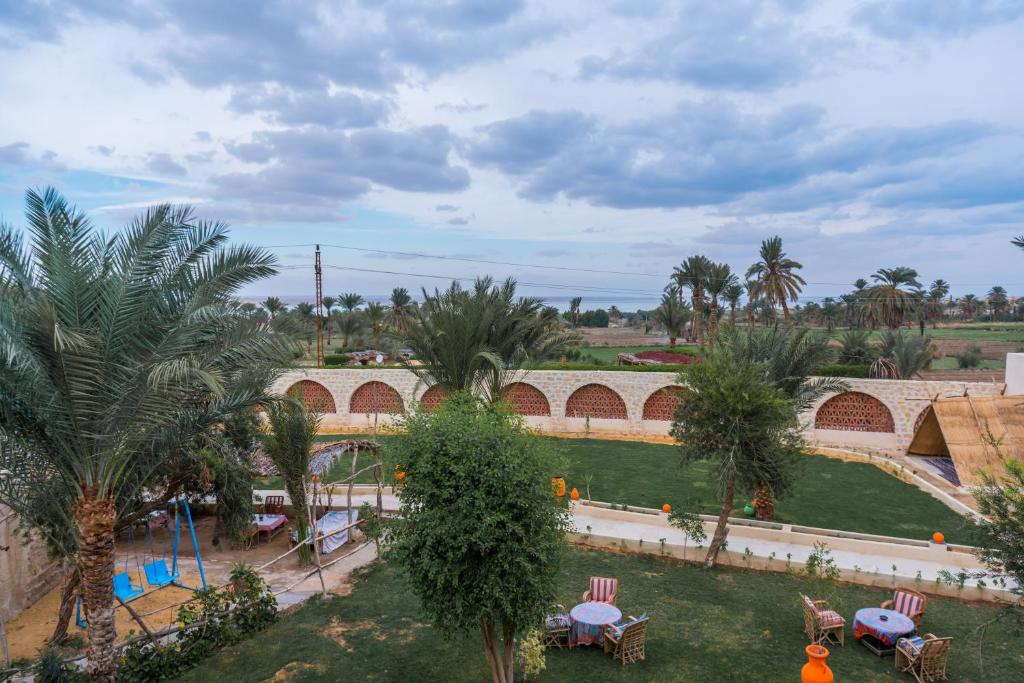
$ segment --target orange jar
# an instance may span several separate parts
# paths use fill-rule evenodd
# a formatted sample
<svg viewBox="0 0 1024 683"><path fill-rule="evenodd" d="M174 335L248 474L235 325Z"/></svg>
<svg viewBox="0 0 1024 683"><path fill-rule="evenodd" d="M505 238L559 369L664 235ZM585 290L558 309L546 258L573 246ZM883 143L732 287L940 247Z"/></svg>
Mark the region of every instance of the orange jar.
<svg viewBox="0 0 1024 683"><path fill-rule="evenodd" d="M802 667L801 674L801 679L802 683L834 683L834 677L833 673L826 663L829 653L828 649L819 645L809 645L805 649L808 658L808 662Z"/></svg>

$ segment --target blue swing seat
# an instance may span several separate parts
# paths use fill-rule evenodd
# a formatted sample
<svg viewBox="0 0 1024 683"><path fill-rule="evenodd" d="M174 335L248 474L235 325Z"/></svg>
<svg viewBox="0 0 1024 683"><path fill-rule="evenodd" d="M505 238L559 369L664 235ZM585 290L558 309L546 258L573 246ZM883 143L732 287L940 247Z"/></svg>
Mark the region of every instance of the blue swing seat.
<svg viewBox="0 0 1024 683"><path fill-rule="evenodd" d="M163 587L172 583L181 576L178 572L171 573L168 569L166 561L161 559L144 565L143 568L149 585L157 587Z"/></svg>
<svg viewBox="0 0 1024 683"><path fill-rule="evenodd" d="M129 574L124 572L113 575L113 591L123 602L128 602L141 596L144 592L144 588L133 583Z"/></svg>

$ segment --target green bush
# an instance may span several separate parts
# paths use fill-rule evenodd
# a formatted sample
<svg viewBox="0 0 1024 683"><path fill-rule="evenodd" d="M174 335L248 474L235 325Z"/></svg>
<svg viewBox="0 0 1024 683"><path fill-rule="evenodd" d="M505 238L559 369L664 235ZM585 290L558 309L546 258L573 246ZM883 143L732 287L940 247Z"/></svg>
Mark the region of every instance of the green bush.
<svg viewBox="0 0 1024 683"><path fill-rule="evenodd" d="M195 600L180 607L178 613L178 623L184 627L176 641L163 644L148 642L131 645L122 652L119 663L118 680L127 683L159 681L175 678L221 648L235 644L270 625L277 618L277 601L262 578L255 570L244 565L237 565L231 572L229 586L199 591Z"/></svg>
<svg viewBox="0 0 1024 683"><path fill-rule="evenodd" d="M960 353L954 354L960 369L965 369L976 368L980 366L983 356L981 349L976 345L972 345L964 351Z"/></svg>
<svg viewBox="0 0 1024 683"><path fill-rule="evenodd" d="M852 365L834 364L819 367L814 374L820 376L858 378L868 378L870 373L870 365Z"/></svg>
<svg viewBox="0 0 1024 683"><path fill-rule="evenodd" d="M338 353L339 354L331 354L325 355L324 359L325 365L329 366L334 365L348 365L352 360L346 355Z"/></svg>

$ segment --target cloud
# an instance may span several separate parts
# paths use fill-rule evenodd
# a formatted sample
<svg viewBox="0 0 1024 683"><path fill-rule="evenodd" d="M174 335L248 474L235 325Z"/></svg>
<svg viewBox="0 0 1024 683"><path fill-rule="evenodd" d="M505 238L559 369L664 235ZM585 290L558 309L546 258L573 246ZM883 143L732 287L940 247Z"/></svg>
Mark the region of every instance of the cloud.
<svg viewBox="0 0 1024 683"><path fill-rule="evenodd" d="M786 243L801 242L821 238L822 234L818 226L796 225L770 225L756 223L745 220L737 220L710 229L697 237L696 242L704 244L748 246L746 245L756 245L762 240L777 234L785 238Z"/></svg>
<svg viewBox="0 0 1024 683"><path fill-rule="evenodd" d="M457 226L461 226L469 224L470 219L465 217L453 217L446 222L450 225Z"/></svg>
<svg viewBox="0 0 1024 683"><path fill-rule="evenodd" d="M29 142L17 141L0 147L0 166L19 167L25 167L30 168L35 167L45 169L52 172L62 172L66 170L65 166L59 162L57 153L51 150L45 150L37 155L31 154Z"/></svg>
<svg viewBox="0 0 1024 683"><path fill-rule="evenodd" d="M968 35L980 29L1014 21L1024 16L1024 4L1019 0L901 0L900 2L878 1L869 2L859 7L853 14L854 23L862 25L876 35L893 40L902 41L917 37L945 38Z"/></svg>
<svg viewBox="0 0 1024 683"><path fill-rule="evenodd" d="M11 165L21 165L27 163L29 160L27 153L30 144L20 141L0 146L0 164Z"/></svg>
<svg viewBox="0 0 1024 683"><path fill-rule="evenodd" d="M145 165L148 170L159 175L180 176L187 176L187 171L184 166L175 161L168 153L150 153L146 160Z"/></svg>
<svg viewBox="0 0 1024 683"><path fill-rule="evenodd" d="M651 79L679 82L710 89L769 90L794 83L814 73L843 47L846 40L803 31L799 28L798 19L804 3L745 0L709 3L698 0L689 0L679 4L674 16L662 20L665 29L660 37L645 42L637 49L618 50L609 56L590 56L580 60L579 71L582 78Z"/></svg>
<svg viewBox="0 0 1024 683"><path fill-rule="evenodd" d="M374 126L384 121L393 107L390 99L375 97L363 97L344 91L330 94L325 91L300 91L281 90L271 91L264 87L244 87L235 90L229 102L229 108L240 113L266 113L275 122L286 125L297 125L312 124L330 127L355 128Z"/></svg>
<svg viewBox="0 0 1024 683"><path fill-rule="evenodd" d="M201 164L208 163L213 160L216 152L210 151L199 153L189 153L184 155L184 159L190 163L195 164Z"/></svg>
<svg viewBox="0 0 1024 683"><path fill-rule="evenodd" d="M204 143L208 143L212 141L212 137L209 131L202 130L196 131L193 135L193 140Z"/></svg>
<svg viewBox="0 0 1024 683"><path fill-rule="evenodd" d="M109 157L115 152L116 148L112 146L102 145L96 145L89 148L92 151L105 157Z"/></svg>
<svg viewBox="0 0 1024 683"><path fill-rule="evenodd" d="M458 211L460 207L455 205L449 204L439 204L435 206L435 211L440 212L451 212Z"/></svg>
<svg viewBox="0 0 1024 683"><path fill-rule="evenodd" d="M547 111L533 110L522 116L493 123L480 129L482 134L467 150L468 158L479 165L495 167L508 174L523 174L535 169L537 165L553 158L568 145L585 137L593 127L594 123L589 117L578 111Z"/></svg>
<svg viewBox="0 0 1024 683"><path fill-rule="evenodd" d="M435 105L435 110L441 112L450 112L458 114L462 114L473 113L485 110L488 106L485 104L475 104L465 100L460 103L451 103L447 102Z"/></svg>

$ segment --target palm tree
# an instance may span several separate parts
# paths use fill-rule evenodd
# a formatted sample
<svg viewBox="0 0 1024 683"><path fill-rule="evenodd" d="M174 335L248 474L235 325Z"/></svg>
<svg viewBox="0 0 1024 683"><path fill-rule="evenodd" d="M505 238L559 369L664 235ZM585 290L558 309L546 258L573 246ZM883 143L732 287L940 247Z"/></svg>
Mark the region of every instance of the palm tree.
<svg viewBox="0 0 1024 683"><path fill-rule="evenodd" d="M360 306L364 304L364 300L362 296L357 293L343 293L339 295L339 303L346 311L350 313L356 310Z"/></svg>
<svg viewBox="0 0 1024 683"><path fill-rule="evenodd" d="M730 310L730 322L734 327L736 324L736 313L740 299L744 295L745 287L736 280L723 290L722 295L723 299L728 303Z"/></svg>
<svg viewBox="0 0 1024 683"><path fill-rule="evenodd" d="M704 323L703 310L705 281L709 270L713 264L708 258L702 255L694 255L687 258L681 265L674 268L672 278L680 289L680 294L685 287L690 289L692 295L694 335L701 349L705 346L704 333Z"/></svg>
<svg viewBox="0 0 1024 683"><path fill-rule="evenodd" d="M402 337L420 364L406 366L424 381L437 386L447 394L464 390L498 401L508 381L524 363L557 356L569 343L577 340L576 334L563 332L555 310L544 305L542 298L515 297L516 283L510 278L496 286L490 277L476 280L472 289L465 289L455 282L445 291L423 292L424 301L414 314L416 319Z"/></svg>
<svg viewBox="0 0 1024 683"><path fill-rule="evenodd" d="M302 540L308 538L310 527L306 497L306 477L308 473L311 452L320 424L320 414L314 411L307 411L303 404L291 398L271 402L266 406L267 428L261 439L264 451L277 468L283 480L292 505L296 530L301 546L297 552L303 564L308 564L311 557L307 544Z"/></svg>
<svg viewBox="0 0 1024 683"><path fill-rule="evenodd" d="M973 320L976 315L979 303L975 294L965 294L958 301L958 307L960 308L962 315L964 321Z"/></svg>
<svg viewBox="0 0 1024 683"><path fill-rule="evenodd" d="M746 274L747 279L753 278L759 281L763 295L773 310L776 304L780 304L783 310L785 324L792 325L792 320L786 300L797 302L802 288L807 282L794 271L802 268L802 264L787 257L783 251L781 237L775 236L761 242L760 261L751 265Z"/></svg>
<svg viewBox="0 0 1024 683"><path fill-rule="evenodd" d="M911 379L929 366L935 355L934 347L929 337L904 334L903 330L888 330L883 337L880 358L887 361L895 371L895 379Z"/></svg>
<svg viewBox="0 0 1024 683"><path fill-rule="evenodd" d="M936 326L936 321L942 317L944 307L943 303L950 291L950 286L944 279L937 279L931 283L927 296L927 303L928 317L931 319L933 328Z"/></svg>
<svg viewBox="0 0 1024 683"><path fill-rule="evenodd" d="M343 348L348 349L350 340L357 336L363 328L363 319L362 312L358 311L348 311L336 317L339 332L343 338Z"/></svg>
<svg viewBox="0 0 1024 683"><path fill-rule="evenodd" d="M718 299L727 289L734 285L738 286L738 279L732 272L730 266L725 263L711 263L707 269L705 283L706 292L710 300L708 325L710 334L709 339L710 348L714 348L714 338L718 331Z"/></svg>
<svg viewBox="0 0 1024 683"><path fill-rule="evenodd" d="M863 327L868 320L869 313L867 303L866 291L869 283L863 278L859 278L853 282L854 289L853 296L856 308L855 317L857 327Z"/></svg>
<svg viewBox="0 0 1024 683"><path fill-rule="evenodd" d="M1003 315L1009 305L1006 289L1001 286L995 286L990 289L987 295L988 304L991 311L992 318L996 319Z"/></svg>
<svg viewBox="0 0 1024 683"><path fill-rule="evenodd" d="M840 315L840 307L832 297L825 297L822 302L821 309L821 317L826 326L827 331L831 332L834 330Z"/></svg>
<svg viewBox="0 0 1024 683"><path fill-rule="evenodd" d="M373 342L375 347L380 346L382 336L387 320L388 311L383 304L376 302L369 302L363 312L364 320L370 329Z"/></svg>
<svg viewBox="0 0 1024 683"><path fill-rule="evenodd" d="M312 330L315 329L315 310L313 305L308 302L302 302L297 304L294 310L299 322L305 333L307 344L307 351L311 354L313 337Z"/></svg>
<svg viewBox="0 0 1024 683"><path fill-rule="evenodd" d="M390 308L389 312L390 324L393 329L400 331L406 330L410 320L410 313L413 307L413 302L408 290L405 288L394 288L390 298Z"/></svg>
<svg viewBox="0 0 1024 683"><path fill-rule="evenodd" d="M867 291L869 307L874 310L890 329L895 329L901 326L905 316L915 310L919 300L913 288L921 288L916 270L906 267L901 266L893 268L881 268L872 275L872 279L877 283Z"/></svg>
<svg viewBox="0 0 1024 683"><path fill-rule="evenodd" d="M287 306L283 304L279 298L271 296L266 299L262 304L269 314L272 319L279 313L287 312Z"/></svg>
<svg viewBox="0 0 1024 683"><path fill-rule="evenodd" d="M322 297L322 305L326 312L325 319L325 328L327 335L326 343L330 347L331 339L331 312L333 308L338 302L336 298L329 296Z"/></svg>
<svg viewBox="0 0 1024 683"><path fill-rule="evenodd" d="M665 328L669 337L670 347L675 347L679 336L683 333L686 323L693 316L685 302L679 302L677 287L673 286L666 290L662 297L661 304L653 311L653 317L656 322Z"/></svg>
<svg viewBox="0 0 1024 683"><path fill-rule="evenodd" d="M224 225L197 221L188 207L157 206L134 219L124 230L109 236L94 231L85 215L72 208L54 189L26 194L28 231L32 249L24 249L18 232L0 226L0 437L7 447L26 456L4 464L14 477L58 482L75 504L62 512L77 528L77 561L83 605L89 617L88 670L93 680L113 681L116 667L113 590L115 528L125 500L141 497L156 469L175 453L189 449L198 437L233 413L253 406L264 399L263 386L252 386L252 368L280 365L293 349L284 335L273 335L265 321L243 313L233 302L240 288L274 274L274 256L248 245L228 246Z"/></svg>
<svg viewBox="0 0 1024 683"><path fill-rule="evenodd" d="M839 336L840 347L838 362L847 365L868 365L874 360L875 354L869 343L871 332L864 330L848 330Z"/></svg>
<svg viewBox="0 0 1024 683"><path fill-rule="evenodd" d="M748 330L753 329L755 321L755 310L758 304L762 299L762 291L760 283L755 280L747 280L745 284L745 288L747 292L747 303L746 310L747 326Z"/></svg>
<svg viewBox="0 0 1024 683"><path fill-rule="evenodd" d="M573 297L570 301L569 309L571 324L574 328L579 326L581 313L582 297Z"/></svg>

